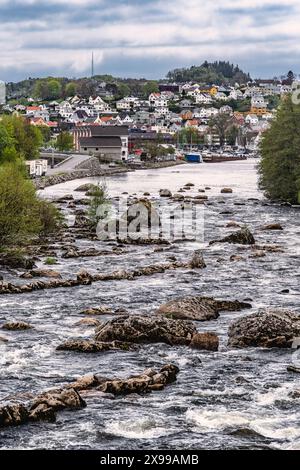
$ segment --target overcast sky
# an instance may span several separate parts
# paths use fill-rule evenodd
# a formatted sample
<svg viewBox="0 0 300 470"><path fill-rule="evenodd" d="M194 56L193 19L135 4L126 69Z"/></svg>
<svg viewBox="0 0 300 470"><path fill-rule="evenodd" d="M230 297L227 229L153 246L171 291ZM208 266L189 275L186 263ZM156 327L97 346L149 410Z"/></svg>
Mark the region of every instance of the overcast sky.
<svg viewBox="0 0 300 470"><path fill-rule="evenodd" d="M89 75L91 67L91 50L95 55L95 72L99 74L110 73L117 76L130 77L162 78L172 68L201 64L205 60L228 60L241 65L244 70L258 77L281 75L290 69L300 73L300 0L16 0L0 0L0 79L14 81L28 77L55 75L77 77Z"/></svg>

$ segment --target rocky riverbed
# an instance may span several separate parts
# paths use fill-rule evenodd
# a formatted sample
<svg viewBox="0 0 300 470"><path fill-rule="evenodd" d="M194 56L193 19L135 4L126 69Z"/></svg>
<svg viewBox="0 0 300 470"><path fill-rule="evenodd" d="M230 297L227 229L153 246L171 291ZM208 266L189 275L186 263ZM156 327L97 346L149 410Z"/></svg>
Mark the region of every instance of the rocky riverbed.
<svg viewBox="0 0 300 470"><path fill-rule="evenodd" d="M97 179L74 181L45 189L43 196L54 199L63 198L57 203L66 216L69 227L57 236L28 248L28 261L1 259L0 306L0 448L23 449L45 448L56 449L154 449L296 449L300 448L299 405L300 395L298 341L300 334L299 319L299 208L268 204L256 188L255 162L247 161L212 165L185 165L179 168L140 171L106 179L114 206L118 203L117 197L126 192L132 201L146 199L154 206L160 201L163 213L183 202L193 201L204 210L204 239L165 240L161 243L146 240L142 243L104 242L91 235L84 223L87 195L73 190L84 183L95 183Z"/></svg>

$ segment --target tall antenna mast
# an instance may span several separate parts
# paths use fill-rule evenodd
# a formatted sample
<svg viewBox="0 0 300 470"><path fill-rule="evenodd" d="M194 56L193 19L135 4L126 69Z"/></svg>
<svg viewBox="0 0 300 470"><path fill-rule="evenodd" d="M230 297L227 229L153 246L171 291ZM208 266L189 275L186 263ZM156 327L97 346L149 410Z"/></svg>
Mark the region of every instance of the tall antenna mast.
<svg viewBox="0 0 300 470"><path fill-rule="evenodd" d="M92 52L92 57L91 72L91 76L93 79L94 75L94 52Z"/></svg>

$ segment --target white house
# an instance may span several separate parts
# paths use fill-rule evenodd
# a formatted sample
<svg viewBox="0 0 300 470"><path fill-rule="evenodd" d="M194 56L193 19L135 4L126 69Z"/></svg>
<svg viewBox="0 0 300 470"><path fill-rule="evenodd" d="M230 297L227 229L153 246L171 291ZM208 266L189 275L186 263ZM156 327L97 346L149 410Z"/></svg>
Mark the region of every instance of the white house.
<svg viewBox="0 0 300 470"><path fill-rule="evenodd" d="M50 116L48 110L45 106L28 106L26 109L26 116L36 118L40 118L47 122L50 120Z"/></svg>
<svg viewBox="0 0 300 470"><path fill-rule="evenodd" d="M69 119L73 114L73 108L71 104L67 101L62 101L64 102L61 102L58 108L58 111L62 118Z"/></svg>
<svg viewBox="0 0 300 470"><path fill-rule="evenodd" d="M211 95L204 93L200 93L200 92L196 94L195 99L196 104L207 104L207 105L212 103L212 99Z"/></svg>
<svg viewBox="0 0 300 470"><path fill-rule="evenodd" d="M252 125L250 126L257 125L259 123L259 119L257 115L253 114L248 114L245 119L245 123Z"/></svg>
<svg viewBox="0 0 300 470"><path fill-rule="evenodd" d="M130 111L131 109L131 102L124 99L117 101L116 105L116 109L119 111Z"/></svg>
<svg viewBox="0 0 300 470"><path fill-rule="evenodd" d="M163 107L167 107L168 105L168 100L165 98L159 93L151 93L149 97L149 101L150 107L156 108Z"/></svg>

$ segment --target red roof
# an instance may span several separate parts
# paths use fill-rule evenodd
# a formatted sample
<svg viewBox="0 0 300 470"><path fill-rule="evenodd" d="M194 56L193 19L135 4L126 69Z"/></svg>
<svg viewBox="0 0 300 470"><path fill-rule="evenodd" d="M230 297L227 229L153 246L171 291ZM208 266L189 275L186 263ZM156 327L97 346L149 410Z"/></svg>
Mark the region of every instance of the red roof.
<svg viewBox="0 0 300 470"><path fill-rule="evenodd" d="M40 106L28 106L27 109L27 111L39 111L41 110Z"/></svg>

